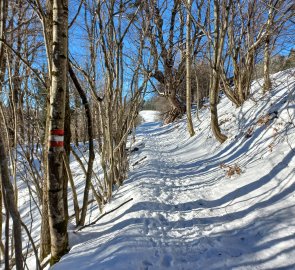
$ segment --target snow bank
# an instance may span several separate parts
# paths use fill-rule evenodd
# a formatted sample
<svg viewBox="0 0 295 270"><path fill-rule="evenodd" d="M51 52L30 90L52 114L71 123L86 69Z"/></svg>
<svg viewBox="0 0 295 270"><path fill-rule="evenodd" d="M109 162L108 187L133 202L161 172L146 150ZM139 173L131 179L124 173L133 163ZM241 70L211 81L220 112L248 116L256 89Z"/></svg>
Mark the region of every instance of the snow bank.
<svg viewBox="0 0 295 270"><path fill-rule="evenodd" d="M253 82L253 96L240 108L236 108L224 97L219 104L219 112L222 131L227 134L228 139L222 146L213 138L209 125L209 108L203 108L200 112L201 123L194 117L195 136L190 138L186 129L186 120L182 119L176 123L162 126L157 123L144 124L138 128L137 143L139 150L132 155L130 176L124 185L116 192L114 198L104 211L109 211L132 197L133 200L99 220L96 224L79 232L70 232L71 250L53 269L57 270L74 269L118 269L122 270L157 269L207 269L295 269L295 173L294 169L295 161L294 153L295 141L295 85L294 70L289 70L273 75L273 88L270 94L263 96L261 92L262 81ZM154 121L156 113L144 111L140 113L146 122ZM93 205L89 221L93 220L99 216L98 210Z"/></svg>

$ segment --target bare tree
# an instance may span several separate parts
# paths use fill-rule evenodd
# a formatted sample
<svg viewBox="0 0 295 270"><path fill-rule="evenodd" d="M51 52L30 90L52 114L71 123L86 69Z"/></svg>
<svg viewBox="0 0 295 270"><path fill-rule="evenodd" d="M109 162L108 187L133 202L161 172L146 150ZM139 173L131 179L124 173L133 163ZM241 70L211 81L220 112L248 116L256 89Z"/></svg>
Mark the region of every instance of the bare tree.
<svg viewBox="0 0 295 270"><path fill-rule="evenodd" d="M185 106L179 99L177 96L177 90L179 86L184 78L185 62L184 54L182 54L182 60L178 67L177 67L175 62L177 53L182 40L174 41L177 36L177 32L184 27L183 22L179 29L176 29L176 23L177 15L179 12L181 0L174 0L171 11L165 9L166 5L160 5L154 0L144 1L144 8L146 20L150 22L150 25L148 29L148 35L151 48L151 54L153 58L153 65L154 71L151 76L157 80L161 87L162 91L157 90L160 95L167 98L171 106L171 110L165 121L166 123L174 121L178 116L185 112ZM167 26L164 22L164 13L165 15L165 21L167 16L169 18L168 27L168 35L164 34ZM181 31L179 37L183 36Z"/></svg>
<svg viewBox="0 0 295 270"><path fill-rule="evenodd" d="M263 92L265 93L271 89L270 68L271 53L277 41L281 34L284 30L284 26L294 15L294 4L281 0L271 0L267 2L268 10L268 19L265 28L264 48L263 69L264 82L263 87Z"/></svg>
<svg viewBox="0 0 295 270"><path fill-rule="evenodd" d="M68 4L67 0L53 0L53 13L52 18L53 22L52 33L52 50L51 63L52 67L51 76L50 103L50 118L49 127L50 135L48 139L48 192L49 214L49 220L51 240L51 264L56 263L68 250L67 221L64 204L64 183L63 156L65 155L64 146L64 130L67 83L68 51Z"/></svg>
<svg viewBox="0 0 295 270"><path fill-rule="evenodd" d="M248 98L253 77L257 57L264 45L264 90L269 89L271 84L269 74L269 68L271 48L271 42L276 40L282 26L290 14L291 4L285 1L275 0L270 0L266 2L262 1L239 1L237 5L232 5L230 11L230 15L228 31L228 42L227 46L228 62L232 67L231 69L225 67L225 61L221 63L223 72L221 73L221 77L225 93L233 103L239 106ZM233 70L233 80L234 86L232 87L227 80L228 74L227 70ZM278 11L283 8L282 14Z"/></svg>
<svg viewBox="0 0 295 270"><path fill-rule="evenodd" d="M0 221L3 226L3 239L0 243L0 249L4 256L6 269L16 264L18 270L27 258L21 253L26 240L31 242L29 253L34 252L37 259L36 240L32 238L27 226L42 218L39 259L43 260L51 253L51 264L57 262L68 250L67 224L68 220L68 179L72 188L76 223L81 226L85 223L89 203L95 199L100 210L112 197L113 191L121 186L128 175L131 144L129 136L134 129L145 92L150 87L158 95L155 99L159 103L171 104L163 109L167 112L166 123L171 122L186 112L190 135L194 134L191 103L197 100L199 108L202 99L209 97L212 132L219 142L227 140L219 125L218 113L219 93L222 88L230 101L239 107L249 96L255 67L258 61L264 78L264 93L271 88L270 65L272 56L282 40L280 35L284 34L294 15L294 1L274 0L261 1L203 0L115 0L105 1L79 0L76 8L71 1L68 24L68 0L19 0L13 1L1 0L0 6L0 116L1 121L0 152L1 172L0 207L5 209L5 218L0 212ZM80 210L75 187L75 175L71 173L69 158L70 149L85 175L83 204ZM17 189L21 182L26 189L33 206L29 211L31 218L21 220L18 211L18 199ZM77 27L81 42L69 44L71 62L68 58L68 28L75 33ZM76 146L71 148L70 120L71 116ZM98 173L95 165L95 155L100 156L102 175ZM290 67L291 58L281 56L282 67ZM84 153L80 149L80 140L88 143L89 151ZM28 234L20 240L20 224ZM66 75L73 79L69 83ZM20 204L20 212L24 213Z"/></svg>
<svg viewBox="0 0 295 270"><path fill-rule="evenodd" d="M91 109L85 92L81 86L72 68L70 62L69 64L69 73L72 80L79 94L85 109L85 113L87 118L88 136L89 144L89 156L86 177L84 192L83 201L83 205L81 213L81 216L77 225L81 225L82 226L84 225L87 211L88 202L90 185L91 185L91 180L93 167L94 157L95 159L93 136L93 127L92 122Z"/></svg>
<svg viewBox="0 0 295 270"><path fill-rule="evenodd" d="M0 164L1 174L0 172L1 180L1 184L3 188L3 198L5 202L6 208L9 212L12 218L13 222L14 243L15 257L15 264L17 270L23 270L22 247L21 224L20 216L16 205L14 188L10 181L10 176L8 168L8 164L7 155L5 150L4 137L2 134L0 137ZM1 130L5 130L6 129L3 124L3 118L0 122ZM6 269L9 269L9 264L8 266L6 262ZM8 216L5 218L7 219L10 217ZM7 253L6 256L7 258Z"/></svg>
<svg viewBox="0 0 295 270"><path fill-rule="evenodd" d="M40 6L38 6L42 25L43 29L43 36L45 43L46 47L48 67L48 71L46 85L46 105L45 123L44 136L43 149L46 151L43 151L43 163L44 169L42 191L43 191L42 202L42 214L40 238L40 259L42 260L47 257L50 253L51 248L51 244L49 224L49 218L48 211L49 213L48 194L48 176L49 176L47 172L48 168L48 156L47 152L49 131L50 113L50 97L52 67L52 45L53 17L53 1L47 0L46 3L46 12L45 14Z"/></svg>
<svg viewBox="0 0 295 270"><path fill-rule="evenodd" d="M212 4L213 8L213 12L214 24L200 25L200 26L204 33L207 37L208 41L208 56L211 70L210 79L210 90L209 97L210 103L211 125L212 131L216 139L221 143L222 143L228 138L221 132L218 120L218 112L217 107L218 101L218 97L220 86L220 79L222 71L221 64L224 60L224 52L225 40L227 32L229 17L229 12L231 8L233 0L214 0ZM206 14L206 22L209 22L212 15L211 12L211 3L208 3Z"/></svg>
<svg viewBox="0 0 295 270"><path fill-rule="evenodd" d="M192 59L191 52L191 1L189 0L187 2L187 9L186 30L186 107L187 121L187 125L190 136L192 136L195 134L193 126L192 118L191 113L191 105L192 101L191 96L191 80L192 82L191 73L191 57Z"/></svg>

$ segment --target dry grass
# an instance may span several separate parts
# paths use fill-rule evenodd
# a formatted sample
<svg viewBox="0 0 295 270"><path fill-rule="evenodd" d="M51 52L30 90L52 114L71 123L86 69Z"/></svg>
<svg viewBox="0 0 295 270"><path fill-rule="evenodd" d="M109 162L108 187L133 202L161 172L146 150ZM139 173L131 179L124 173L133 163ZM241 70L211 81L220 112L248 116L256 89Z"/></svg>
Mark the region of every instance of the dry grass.
<svg viewBox="0 0 295 270"><path fill-rule="evenodd" d="M220 168L225 170L226 174L226 176L230 178L235 175L241 175L242 171L239 165L237 164L231 165L227 165L223 163L221 165L220 163Z"/></svg>

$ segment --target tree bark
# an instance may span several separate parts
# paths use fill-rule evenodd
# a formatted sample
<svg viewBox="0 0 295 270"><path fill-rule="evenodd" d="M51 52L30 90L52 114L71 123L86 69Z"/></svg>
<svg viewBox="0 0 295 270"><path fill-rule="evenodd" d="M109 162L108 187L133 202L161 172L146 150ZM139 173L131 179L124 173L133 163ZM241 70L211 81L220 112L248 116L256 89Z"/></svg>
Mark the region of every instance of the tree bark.
<svg viewBox="0 0 295 270"><path fill-rule="evenodd" d="M73 201L75 215L76 225L78 225L79 221L79 207L77 194L74 181L72 175L69 164L64 157L64 164L66 171L68 179L69 180L72 191Z"/></svg>
<svg viewBox="0 0 295 270"><path fill-rule="evenodd" d="M64 139L65 159L66 163L70 164L69 163L70 157L70 153L71 133L71 113L70 109L69 90L69 85L67 80L66 88L66 92L65 111L65 119L64 130L65 134ZM68 175L65 165L63 161L64 166L64 170L63 174L64 180L64 184L63 188L64 188L63 194L65 213L65 214L67 221L69 217L68 210L68 191L67 193L69 180Z"/></svg>
<svg viewBox="0 0 295 270"><path fill-rule="evenodd" d="M222 143L228 138L223 134L222 134L219 126L217 105L218 103L218 96L220 76L221 72L220 73L220 68L224 44L225 37L227 29L229 12L229 8L233 2L229 0L228 6L225 1L219 2L221 1L214 0L214 21L215 19L214 28L213 56L212 67L212 71L210 83L210 104L211 122L211 126L213 134L220 143ZM222 9L224 12L224 21L221 21L221 13Z"/></svg>
<svg viewBox="0 0 295 270"><path fill-rule="evenodd" d="M189 0L187 2L188 7L186 25L186 106L187 122L187 126L190 136L194 136L195 132L193 126L192 118L191 113L191 20L190 16L191 8L191 1Z"/></svg>
<svg viewBox="0 0 295 270"><path fill-rule="evenodd" d="M10 216L6 200L3 200L5 207L6 216L5 223L5 252L4 256L5 270L10 270L9 263L9 230L10 232L9 224ZM3 195L5 194L3 184L2 187Z"/></svg>
<svg viewBox="0 0 295 270"><path fill-rule="evenodd" d="M270 71L270 38L268 35L265 41L264 52L264 78L263 91L264 93L268 92L271 88Z"/></svg>
<svg viewBox="0 0 295 270"><path fill-rule="evenodd" d="M41 261L47 257L50 253L51 242L50 237L49 221L48 210L49 212L48 205L48 176L47 172L48 168L48 156L47 151L44 151L43 160L44 172L43 183L42 212L41 230L40 241L40 259ZM49 45L47 48L48 58L48 63L50 63L49 67L49 76L51 73L51 66L52 44L52 35L53 19L52 21L53 4L52 0L46 0L46 15L44 24L46 25L46 29L43 30L46 31L45 39L45 43ZM51 78L52 77L48 76L49 78L46 83L47 83L46 111L46 123L43 149L46 149L48 144L49 129L50 113L50 98Z"/></svg>
<svg viewBox="0 0 295 270"><path fill-rule="evenodd" d="M0 36L1 40L5 40L5 29L7 14L7 0L1 0L0 3ZM5 52L4 48L5 44L1 41L0 42L0 63L1 67L0 71L1 75L1 82L4 75L3 72L3 63L5 56Z"/></svg>
<svg viewBox="0 0 295 270"><path fill-rule="evenodd" d="M13 222L13 229L14 237L15 245L14 243L15 260L16 270L23 270L22 249L22 244L21 227L20 216L15 202L15 198L14 194L15 194L13 186L10 181L7 157L4 145L3 136L0 136L0 154L1 178L1 182L3 186L4 194L4 198L9 212L12 218Z"/></svg>
<svg viewBox="0 0 295 270"><path fill-rule="evenodd" d="M51 265L59 261L62 256L68 252L67 219L64 204L64 184L63 155L65 154L64 147L64 135L65 109L67 82L68 46L68 0L53 0L53 17L52 48L52 55L51 62L52 66L51 79L50 110L49 132L48 155L48 191L49 213L49 222L51 241Z"/></svg>
<svg viewBox="0 0 295 270"><path fill-rule="evenodd" d="M1 253L3 254L5 265L5 269L9 269L9 245L8 241L9 237L9 213L5 203L4 201L4 205L6 209L6 215L5 226L6 224L5 232L5 236L7 241L5 241L5 248L2 242L2 240L0 241L1 249ZM4 0L0 1L0 36L1 40L5 40L5 36L7 13L7 4L8 4L7 0ZM0 41L0 92L2 92L2 87L5 74L6 66L6 62L5 51L4 46L5 46L4 42ZM0 234L2 237L2 222L3 218L2 213L4 197L5 193L4 188L1 182L0 183L0 208L1 212L0 215L1 219L0 224ZM1 133L0 136L2 136Z"/></svg>
<svg viewBox="0 0 295 270"><path fill-rule="evenodd" d="M213 70L213 76L212 81L213 79L210 89L210 104L211 122L211 126L213 134L217 140L221 143L223 143L227 138L223 133L222 135L219 125L218 118L217 101L219 85L219 81L217 72Z"/></svg>
<svg viewBox="0 0 295 270"><path fill-rule="evenodd" d="M84 226L87 211L89 192L90 187L91 183L92 172L94 159L95 157L93 139L93 129L92 122L91 109L89 105L85 91L82 88L72 68L70 62L69 64L69 73L74 84L79 94L85 109L85 113L87 118L88 138L89 142L89 155L87 171L86 176L86 181L84 191L83 203L80 220L79 221L79 225Z"/></svg>

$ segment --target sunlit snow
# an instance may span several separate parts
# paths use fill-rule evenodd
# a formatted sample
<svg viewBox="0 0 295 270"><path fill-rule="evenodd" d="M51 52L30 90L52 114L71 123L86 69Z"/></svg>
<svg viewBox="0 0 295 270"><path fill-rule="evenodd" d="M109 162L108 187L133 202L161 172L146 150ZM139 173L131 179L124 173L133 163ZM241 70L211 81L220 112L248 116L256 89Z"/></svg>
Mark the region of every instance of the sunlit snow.
<svg viewBox="0 0 295 270"><path fill-rule="evenodd" d="M186 121L185 117L175 123L163 126L156 117L158 112L144 111L140 113L145 122L138 128L135 145L139 150L132 154L129 177L115 193L114 197L103 211L109 211L131 198L134 199L100 220L96 224L77 232L72 219L69 227L71 250L51 269L58 270L89 269L134 270L158 270L167 269L184 270L257 269L295 269L295 118L295 70L290 70L273 75L273 88L270 94L262 95L261 80L253 83L252 89L253 95L241 108L236 108L226 97L222 98L219 107L221 129L228 136L228 140L221 145L214 139L210 129L209 108L202 108L199 113L200 121L193 117L196 135L191 138L186 129ZM81 199L84 182L83 174L74 160L71 165ZM93 203L87 222L94 220L101 214ZM269 116L269 120L263 123L263 119ZM239 168L230 175L233 168Z"/></svg>

